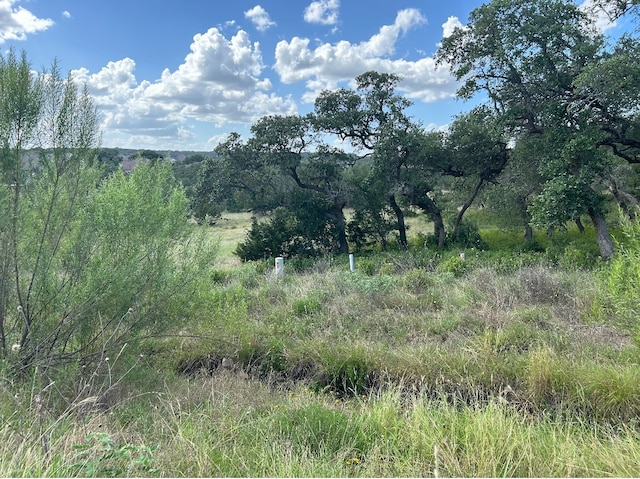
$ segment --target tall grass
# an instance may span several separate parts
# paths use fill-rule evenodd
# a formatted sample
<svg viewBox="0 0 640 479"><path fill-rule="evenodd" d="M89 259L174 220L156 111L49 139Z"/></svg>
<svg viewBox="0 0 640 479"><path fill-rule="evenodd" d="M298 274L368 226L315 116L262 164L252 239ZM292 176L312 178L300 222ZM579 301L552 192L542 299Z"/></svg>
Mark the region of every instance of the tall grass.
<svg viewBox="0 0 640 479"><path fill-rule="evenodd" d="M315 392L301 384L290 389L275 388L258 381L226 372L190 380L184 377L172 378L172 386L145 404L130 402L109 414L97 415L86 423L66 422L53 431L50 453L44 454L38 442L29 437L29 430L18 433L5 426L0 432L2 443L0 470L7 476L61 476L88 475L92 471L132 475L186 477L237 476L320 477L410 477L433 476L502 477L637 476L640 472L640 439L638 430L631 425L599 426L578 419L530 418L505 403L493 401L482 407L458 402L427 398L418 391L408 396L405 388L395 387L347 400ZM116 445L109 450L121 451L127 445L127 454L106 455L99 447L82 448L97 431L103 432Z"/></svg>
<svg viewBox="0 0 640 479"><path fill-rule="evenodd" d="M284 278L274 277L271 262L240 264L206 272L183 314L170 313L177 319L168 336L146 338L128 359L102 368L89 378L89 390L60 406L58 397L68 397L76 370L69 370L58 384L0 380L0 476L328 476L332 477L439 476L640 476L640 354L629 329L607 308L608 317L596 308L603 292L592 268L565 266L576 252L564 246L551 256L547 251L515 253L468 250L463 262L458 251L387 252L356 258L356 271L351 273L344 257L286 264Z"/></svg>

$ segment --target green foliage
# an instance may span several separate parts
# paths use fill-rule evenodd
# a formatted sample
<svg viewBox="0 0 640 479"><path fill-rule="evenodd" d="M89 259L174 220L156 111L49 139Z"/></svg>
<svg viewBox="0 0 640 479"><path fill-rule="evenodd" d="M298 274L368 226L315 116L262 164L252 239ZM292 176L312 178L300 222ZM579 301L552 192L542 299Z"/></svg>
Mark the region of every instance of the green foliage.
<svg viewBox="0 0 640 479"><path fill-rule="evenodd" d="M296 229L296 222L285 209L279 208L274 211L274 215L266 221L260 222L257 218L253 217L251 228L248 232L245 240L237 246L235 253L241 260L246 261L271 258L284 255L289 242L295 237Z"/></svg>
<svg viewBox="0 0 640 479"><path fill-rule="evenodd" d="M478 225L470 220L463 220L459 225L457 230L455 232L455 237L453 231L448 235L449 237L447 243L459 247L465 248L486 249L486 245L482 239Z"/></svg>
<svg viewBox="0 0 640 479"><path fill-rule="evenodd" d="M78 305L91 305L77 318L83 325L83 336L89 340L97 334L99 322L95 320L98 315L109 318L133 308L137 314L126 316L127 321L122 321L124 329L122 333L161 322L161 313L166 307L167 300L179 285L177 257L179 245L186 240L185 216L187 201L182 190L175 184L169 164L160 162L153 165L141 165L128 176L121 172L116 173L99 187L90 198L78 227L80 232L77 251L84 255L83 280L78 286L75 298ZM146 315L149 322L139 321Z"/></svg>
<svg viewBox="0 0 640 479"><path fill-rule="evenodd" d="M345 277L345 285L348 286L354 290L367 295L374 295L387 293L392 290L396 282L394 277L388 274L376 274L372 275L364 274L364 275L357 272L348 274L350 275Z"/></svg>
<svg viewBox="0 0 640 479"><path fill-rule="evenodd" d="M322 307L322 303L318 297L311 296L306 298L301 298L294 300L292 306L293 312L296 316L301 317L307 316L319 311Z"/></svg>
<svg viewBox="0 0 640 479"><path fill-rule="evenodd" d="M424 291L435 285L436 281L434 273L426 271L423 269L411 269L402 276L402 283L408 290L416 292Z"/></svg>
<svg viewBox="0 0 640 479"><path fill-rule="evenodd" d="M63 81L54 66L52 72L44 76L38 89L30 93L47 116L37 116L38 138L43 147L35 151L38 157L26 162L21 144L11 144L8 137L2 155L4 165L0 201L4 217L11 217L13 221L0 224L0 248L3 285L0 289L0 344L4 356L13 344L17 348L15 370L24 372L38 367L47 368L52 377L60 363L80 361L87 368L122 349L124 343L136 343L140 331L153 332L164 328L186 302L197 275L206 269L202 260L214 250L186 229L187 199L173 177L170 165L159 160L138 167L128 177L120 169L105 177L93 143L97 140L95 110L87 93L79 93L71 80ZM61 130L47 131L49 125L62 125ZM16 188L10 192L11 177ZM9 306L16 316L6 314ZM15 118L16 122L24 124L24 118Z"/></svg>
<svg viewBox="0 0 640 479"><path fill-rule="evenodd" d="M173 173L177 181L184 187L186 195L192 203L196 199L195 191L202 165L206 158L204 155L196 154L186 158L183 162L176 162L172 164Z"/></svg>
<svg viewBox="0 0 640 479"><path fill-rule="evenodd" d="M469 263L464 259L459 256L451 256L443 261L437 266L437 271L441 273L449 273L458 278L464 275L468 271L469 267Z"/></svg>
<svg viewBox="0 0 640 479"><path fill-rule="evenodd" d="M239 244L234 253L244 261L272 258L279 256L286 258L307 257L316 257L328 254L336 249L336 232L321 206L312 198L306 198L292 208L278 207L267 220L263 221L253 218L251 227L244 242Z"/></svg>
<svg viewBox="0 0 640 479"><path fill-rule="evenodd" d="M368 276L372 276L376 274L378 270L378 266L374 258L362 257L357 259L356 269L364 274Z"/></svg>
<svg viewBox="0 0 640 479"><path fill-rule="evenodd" d="M640 334L639 307L638 298L640 294L640 223L632 222L622 217L622 236L617 242L617 254L603 270L603 284L605 291L604 301L611 307L615 315L615 320L635 334Z"/></svg>
<svg viewBox="0 0 640 479"><path fill-rule="evenodd" d="M154 468L154 453L159 445L149 446L126 444L116 444L107 433L95 433L87 435L85 444L79 444L74 446L77 462L70 467L70 472L86 477L134 477L134 473L157 474L158 470Z"/></svg>
<svg viewBox="0 0 640 479"><path fill-rule="evenodd" d="M98 166L101 168L103 177L107 177L119 169L122 161L117 149L107 148L101 148L99 151L97 161Z"/></svg>

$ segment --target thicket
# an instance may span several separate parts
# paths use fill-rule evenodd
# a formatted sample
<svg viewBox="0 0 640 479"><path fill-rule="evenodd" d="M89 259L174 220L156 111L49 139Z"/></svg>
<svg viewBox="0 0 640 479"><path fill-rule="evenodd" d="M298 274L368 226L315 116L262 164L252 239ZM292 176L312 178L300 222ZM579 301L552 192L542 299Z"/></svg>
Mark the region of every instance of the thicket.
<svg viewBox="0 0 640 479"><path fill-rule="evenodd" d="M109 358L119 357L126 348L132 349L143 337L164 331L168 323L184 314L180 307L186 305L213 252L212 246L186 228L187 199L181 186L174 179L170 165L160 162L141 166L128 176L120 170L105 177L97 162L98 149L97 112L86 90L80 90L71 77L62 79L55 63L50 70L34 75L25 57L10 51L0 62L0 365L3 374L2 387L28 380L57 396L65 407L77 399L92 396L93 377L111 374L104 367Z"/></svg>

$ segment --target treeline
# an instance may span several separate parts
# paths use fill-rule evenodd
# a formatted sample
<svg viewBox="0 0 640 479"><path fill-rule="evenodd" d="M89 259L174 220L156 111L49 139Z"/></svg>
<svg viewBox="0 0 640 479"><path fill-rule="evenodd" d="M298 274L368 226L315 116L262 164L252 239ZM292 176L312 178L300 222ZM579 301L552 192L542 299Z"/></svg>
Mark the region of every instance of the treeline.
<svg viewBox="0 0 640 479"><path fill-rule="evenodd" d="M615 249L608 229L608 214L619 208L632 219L638 206L640 135L639 111L640 45L637 38L627 33L612 44L596 29L592 17L569 1L493 0L472 11L468 24L444 39L435 57L441 68L448 68L463 83L457 95L465 100L484 93L486 103L454 118L446 131L429 131L407 114L411 102L397 92L401 76L370 71L355 78L355 87L322 92L316 99L313 112L307 115L263 117L253 125L248 140L234 133L215 149L216 158L205 161L193 193L193 211L198 218L214 218L224 210L248 209L257 213L251 231L237 252L245 260L277 254L288 256L346 252L376 241L384 247L391 238L407 249L406 215L418 211L435 224L431 242L440 248L451 242L478 242L474 225L464 221L465 212L479 203L522 227L525 241L531 241L533 228L558 229L573 221L583 229L583 219L593 224L602 258L612 258ZM602 4L611 16L634 15L632 6ZM271 213L266 221L258 221L259 214ZM344 212L348 207L353 213L348 219Z"/></svg>

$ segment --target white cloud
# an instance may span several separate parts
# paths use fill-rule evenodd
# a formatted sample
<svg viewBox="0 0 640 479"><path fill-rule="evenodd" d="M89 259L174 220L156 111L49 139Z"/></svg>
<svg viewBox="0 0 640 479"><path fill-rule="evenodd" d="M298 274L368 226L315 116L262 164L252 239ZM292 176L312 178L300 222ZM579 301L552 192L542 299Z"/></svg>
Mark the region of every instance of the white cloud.
<svg viewBox="0 0 640 479"><path fill-rule="evenodd" d="M304 15L304 20L309 23L314 23L326 25L335 25L338 21L340 4L339 0L317 0L319 1L314 1L305 8Z"/></svg>
<svg viewBox="0 0 640 479"><path fill-rule="evenodd" d="M76 80L87 85L102 113L102 125L107 134L104 141L112 144L117 141L140 145L148 145L151 138L163 139L163 145L173 141L185 141L190 130L185 125L189 122L206 122L218 126L234 123L250 123L267 114L297 114L296 105L290 97L283 98L269 91L272 87L270 80L262 75L264 67L258 43L251 43L247 33L241 30L229 39L225 38L217 28L211 28L205 33L194 36L190 49L183 62L175 71L165 70L156 82L138 81L134 74L135 62L128 58L109 63L98 72L93 74L84 68L71 73Z"/></svg>
<svg viewBox="0 0 640 479"><path fill-rule="evenodd" d="M585 0L578 6L582 11L586 13L593 19L596 29L602 32L617 26L617 22L611 20L606 11L602 8L595 6L593 0Z"/></svg>
<svg viewBox="0 0 640 479"><path fill-rule="evenodd" d="M62 16L66 18L71 18L72 16L70 12L65 10L65 11L62 12Z"/></svg>
<svg viewBox="0 0 640 479"><path fill-rule="evenodd" d="M464 25L460 22L458 18L454 16L450 16L444 24L442 24L443 32L443 38L447 38L452 35L456 28L464 28Z"/></svg>
<svg viewBox="0 0 640 479"><path fill-rule="evenodd" d="M193 149L209 150L229 128L238 132L265 115L289 115L299 113L293 97L279 95L274 89L268 73L276 72L283 83L300 83L304 88L301 98L303 102L312 103L319 92L325 89L333 89L350 82L358 75L369 70L400 74L403 79L398 88L400 93L417 102L428 102L455 96L456 84L446 68L437 69L433 58L426 56L413 61L394 58L397 40L426 24L426 20L417 8L398 11L394 24L382 26L375 35L357 44L346 41L319 44L312 48L309 39L297 37L278 43L275 50L276 59L272 69L265 68L259 43L251 41L247 32L240 30L226 37L217 27L195 36L183 61L175 70L166 69L156 81L136 79L136 63L131 57L111 62L95 73L83 68L72 72L76 80L86 84L100 108L105 145L138 148Z"/></svg>
<svg viewBox="0 0 640 479"><path fill-rule="evenodd" d="M39 18L29 11L20 6L14 7L16 0L0 0L0 45L8 40L25 40L27 35L33 33L46 30L54 24L53 20Z"/></svg>
<svg viewBox="0 0 640 479"><path fill-rule="evenodd" d="M244 13L245 17L251 21L259 31L266 31L271 27L276 25L276 23L272 21L269 15L262 6L258 5L249 10Z"/></svg>
<svg viewBox="0 0 640 479"><path fill-rule="evenodd" d="M351 81L358 75L369 70L392 73L399 73L403 79L399 87L409 98L427 102L442 98L454 97L456 89L455 82L446 68L437 69L433 58L427 57L414 61L390 58L395 53L395 45L400 36L426 23L426 18L416 9L408 9L399 11L393 24L382 26L377 34L358 44L342 41L332 44L324 43L311 50L309 39L297 37L292 38L290 42L280 41L276 47L276 61L274 68L284 83L305 82L307 90L303 97L304 101L311 103L320 91L327 89L335 89L339 83Z"/></svg>

